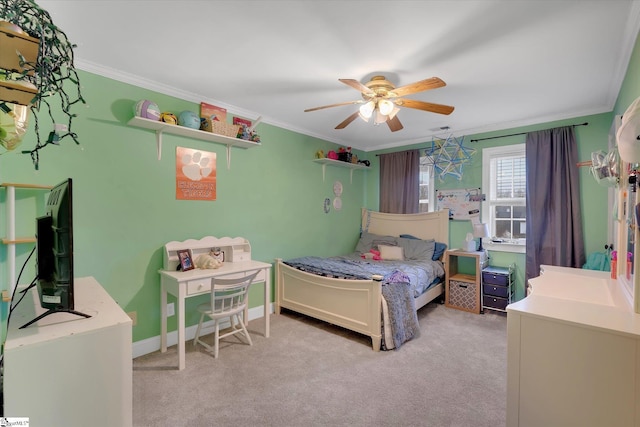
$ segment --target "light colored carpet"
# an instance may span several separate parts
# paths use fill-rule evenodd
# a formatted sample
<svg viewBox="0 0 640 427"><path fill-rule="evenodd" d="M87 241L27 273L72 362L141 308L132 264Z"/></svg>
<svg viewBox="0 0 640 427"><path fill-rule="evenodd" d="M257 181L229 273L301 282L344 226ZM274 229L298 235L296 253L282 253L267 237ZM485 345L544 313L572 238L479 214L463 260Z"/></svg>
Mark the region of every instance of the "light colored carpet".
<svg viewBox="0 0 640 427"><path fill-rule="evenodd" d="M370 339L335 326L287 311L272 317L270 338L264 338L262 318L249 323L254 346L243 344L235 337L228 337L221 345L219 358L215 359L200 346L195 350L190 340L187 344L186 370L176 371L177 355L175 345L163 354L157 352L137 358L133 363L133 426L389 426L504 426L506 418L506 315L490 311L478 316L431 302L418 312L422 334L397 350L386 352L372 352Z"/></svg>

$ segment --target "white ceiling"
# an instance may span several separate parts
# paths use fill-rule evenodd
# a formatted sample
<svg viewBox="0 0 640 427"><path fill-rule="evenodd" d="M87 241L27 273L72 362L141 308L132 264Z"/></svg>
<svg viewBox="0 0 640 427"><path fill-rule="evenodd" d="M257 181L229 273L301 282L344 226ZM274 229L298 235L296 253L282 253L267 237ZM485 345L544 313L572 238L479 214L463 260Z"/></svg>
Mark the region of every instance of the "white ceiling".
<svg viewBox="0 0 640 427"><path fill-rule="evenodd" d="M83 1L37 1L76 45L76 67L196 102L204 101L226 107L230 112L254 119L262 115L262 122L367 151L429 141L434 136L464 135L612 111L640 26L640 2L635 0L477 1L468 0L424 1ZM307 108L361 99L359 92L337 80L346 77L363 82L380 73L398 87L437 75L448 86L407 96L413 99L456 106L454 112L448 116L404 108L397 114L405 129L392 133L386 125L375 126L358 119L341 131L333 128L357 109L357 104L304 113Z"/></svg>

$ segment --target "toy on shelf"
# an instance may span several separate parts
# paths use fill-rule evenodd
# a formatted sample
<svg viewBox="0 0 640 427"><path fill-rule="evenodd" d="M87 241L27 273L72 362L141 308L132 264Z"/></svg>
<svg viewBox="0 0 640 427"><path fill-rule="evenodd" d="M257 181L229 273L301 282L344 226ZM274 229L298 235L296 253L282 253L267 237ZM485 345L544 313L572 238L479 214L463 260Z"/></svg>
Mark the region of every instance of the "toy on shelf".
<svg viewBox="0 0 640 427"><path fill-rule="evenodd" d="M137 102L134 106L134 114L139 117L157 121L160 119L160 111L157 104L149 100L144 100L144 99Z"/></svg>
<svg viewBox="0 0 640 427"><path fill-rule="evenodd" d="M176 125L178 124L178 120L174 113L168 112L162 112L160 116L160 121L164 122L169 124Z"/></svg>
<svg viewBox="0 0 640 427"><path fill-rule="evenodd" d="M238 131L237 138L245 140L248 140L253 142L260 143L260 138L258 134L254 131L252 131L250 127L243 123L240 127Z"/></svg>
<svg viewBox="0 0 640 427"><path fill-rule="evenodd" d="M350 163L352 162L352 158L351 147L347 147L346 150L344 147L340 147L337 154L338 158L338 160Z"/></svg>
<svg viewBox="0 0 640 427"><path fill-rule="evenodd" d="M194 129L200 129L201 124L200 117L193 111L186 110L181 112L178 116L178 125L189 128Z"/></svg>

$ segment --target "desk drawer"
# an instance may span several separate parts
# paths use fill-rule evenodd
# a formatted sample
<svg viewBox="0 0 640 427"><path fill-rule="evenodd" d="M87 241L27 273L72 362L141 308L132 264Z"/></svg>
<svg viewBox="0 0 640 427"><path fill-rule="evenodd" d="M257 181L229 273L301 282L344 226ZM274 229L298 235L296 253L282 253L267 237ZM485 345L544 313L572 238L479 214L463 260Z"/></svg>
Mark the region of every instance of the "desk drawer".
<svg viewBox="0 0 640 427"><path fill-rule="evenodd" d="M242 273L237 273L221 276L219 277L223 279L241 278L250 275L250 273L244 272L240 272ZM264 282L266 277L265 272L264 270L260 270L254 280L254 283L260 282Z"/></svg>
<svg viewBox="0 0 640 427"><path fill-rule="evenodd" d="M202 278L204 279L191 280L187 282L187 295L199 294L200 293L210 292L211 286L211 278Z"/></svg>
<svg viewBox="0 0 640 427"><path fill-rule="evenodd" d="M211 278L201 278L187 281L187 285L186 290L187 295L193 295L203 293L210 292L211 286ZM243 272L220 276L225 279L240 278L247 276L250 273ZM265 270L260 270L254 282L264 282L266 278Z"/></svg>

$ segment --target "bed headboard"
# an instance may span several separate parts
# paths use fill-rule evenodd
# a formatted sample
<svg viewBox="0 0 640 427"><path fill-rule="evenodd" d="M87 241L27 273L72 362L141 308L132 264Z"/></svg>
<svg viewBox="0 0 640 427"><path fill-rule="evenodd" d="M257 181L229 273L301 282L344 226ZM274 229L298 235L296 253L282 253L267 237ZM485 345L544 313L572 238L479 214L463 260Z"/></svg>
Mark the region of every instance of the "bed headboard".
<svg viewBox="0 0 640 427"><path fill-rule="evenodd" d="M401 234L409 234L422 239L435 239L435 241L445 243L449 246L449 214L448 209L441 210L436 212L409 214L394 214L377 212L362 208L362 230L373 234L397 236Z"/></svg>

